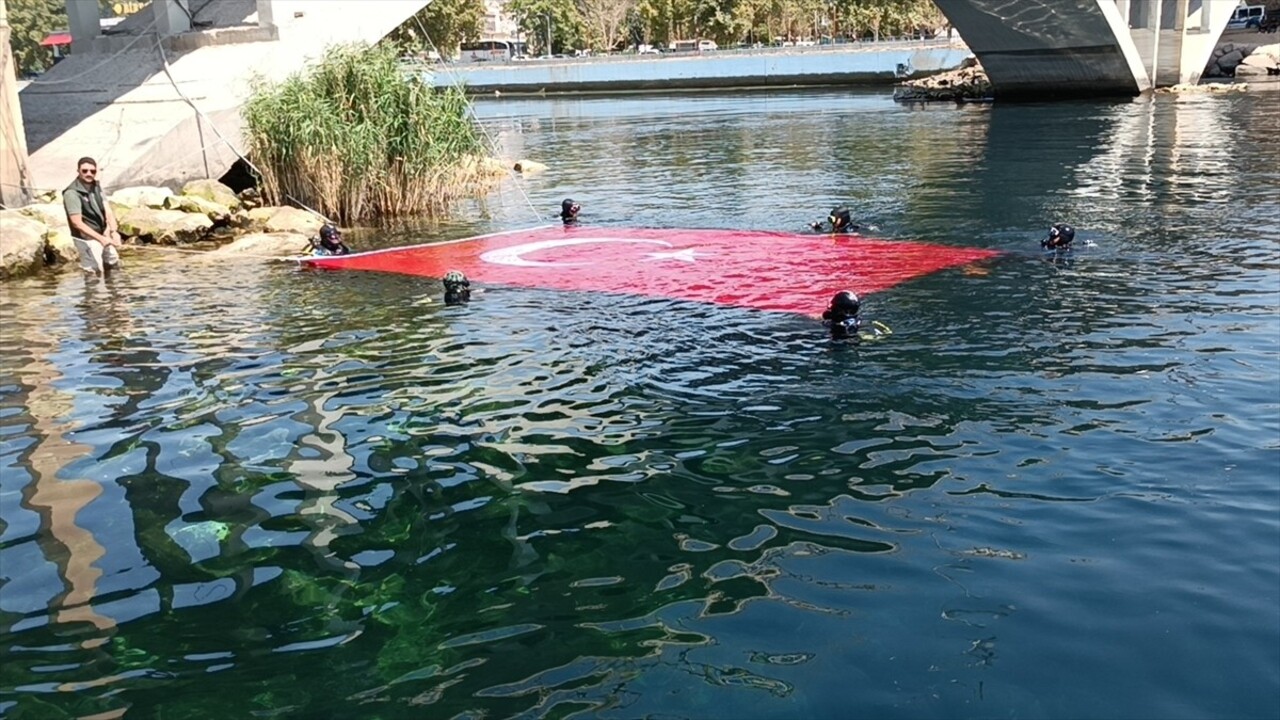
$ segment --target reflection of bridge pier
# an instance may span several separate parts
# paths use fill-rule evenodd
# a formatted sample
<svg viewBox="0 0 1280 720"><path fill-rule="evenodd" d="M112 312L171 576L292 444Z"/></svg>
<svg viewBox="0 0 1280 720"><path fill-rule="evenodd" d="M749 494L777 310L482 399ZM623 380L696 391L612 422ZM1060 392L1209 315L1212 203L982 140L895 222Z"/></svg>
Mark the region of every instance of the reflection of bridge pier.
<svg viewBox="0 0 1280 720"><path fill-rule="evenodd" d="M1219 0L936 0L938 5L984 66L999 96L1093 95L1131 95L1178 83L1197 83L1235 4Z"/></svg>

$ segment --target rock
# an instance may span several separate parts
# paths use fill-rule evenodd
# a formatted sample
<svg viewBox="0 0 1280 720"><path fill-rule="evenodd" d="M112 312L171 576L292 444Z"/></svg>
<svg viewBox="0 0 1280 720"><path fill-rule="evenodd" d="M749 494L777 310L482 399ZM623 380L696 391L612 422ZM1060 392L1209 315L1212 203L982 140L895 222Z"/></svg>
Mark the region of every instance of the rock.
<svg viewBox="0 0 1280 720"><path fill-rule="evenodd" d="M47 226L17 210L0 210L0 279L9 279L33 273L44 266Z"/></svg>
<svg viewBox="0 0 1280 720"><path fill-rule="evenodd" d="M199 179L190 181L183 186L181 195L200 198L235 211L240 205L240 199L229 187L216 180L210 179Z"/></svg>
<svg viewBox="0 0 1280 720"><path fill-rule="evenodd" d="M182 216L160 228L160 234L154 239L161 244L177 244L195 242L206 238L213 226L213 222L208 216L201 214L190 214L184 213Z"/></svg>
<svg viewBox="0 0 1280 720"><path fill-rule="evenodd" d="M260 210L270 209L275 210L264 223L264 230L269 233L297 233L308 237L318 232L324 221L310 212L291 207L280 207L276 208L262 208L249 211L251 217Z"/></svg>
<svg viewBox="0 0 1280 720"><path fill-rule="evenodd" d="M1263 47L1246 57L1237 68L1237 72L1245 66L1265 70L1267 68L1272 68L1280 66L1280 46L1268 46L1268 48L1275 47L1275 51L1264 50Z"/></svg>
<svg viewBox="0 0 1280 720"><path fill-rule="evenodd" d="M1245 53L1241 50L1234 50L1219 58L1216 64L1225 71L1229 71L1235 68L1245 57Z"/></svg>
<svg viewBox="0 0 1280 720"><path fill-rule="evenodd" d="M263 200L260 191L254 187L249 187L237 194L243 208L249 209L263 206Z"/></svg>
<svg viewBox="0 0 1280 720"><path fill-rule="evenodd" d="M158 210L147 208L135 208L118 220L121 234L126 237L143 239L163 243L183 243L196 241L204 238L213 223L207 216L200 214L190 214L175 210Z"/></svg>
<svg viewBox="0 0 1280 720"><path fill-rule="evenodd" d="M161 209L165 207L165 199L173 195L172 191L165 187L141 186L120 189L107 197L108 201L114 205L124 209L145 208Z"/></svg>
<svg viewBox="0 0 1280 720"><path fill-rule="evenodd" d="M546 165L535 161L527 160L516 161L513 167L514 171L527 175L542 173L548 169Z"/></svg>
<svg viewBox="0 0 1280 720"><path fill-rule="evenodd" d="M59 202L49 202L29 205L19 208L20 212L42 223L52 229L60 229L70 235L70 229L68 224L63 203Z"/></svg>
<svg viewBox="0 0 1280 720"><path fill-rule="evenodd" d="M229 244L214 250L211 254L267 255L282 257L290 257L302 254L308 247L308 235L291 232L276 232L274 233L255 233L241 237Z"/></svg>
<svg viewBox="0 0 1280 720"><path fill-rule="evenodd" d="M45 235L45 261L47 265L58 266L69 264L78 264L79 254L72 239L69 230L53 227L49 227Z"/></svg>
<svg viewBox="0 0 1280 720"><path fill-rule="evenodd" d="M216 224L226 223L230 219L231 211L229 207L196 195L176 195L165 198L165 205L167 209L179 210L183 212L204 215Z"/></svg>

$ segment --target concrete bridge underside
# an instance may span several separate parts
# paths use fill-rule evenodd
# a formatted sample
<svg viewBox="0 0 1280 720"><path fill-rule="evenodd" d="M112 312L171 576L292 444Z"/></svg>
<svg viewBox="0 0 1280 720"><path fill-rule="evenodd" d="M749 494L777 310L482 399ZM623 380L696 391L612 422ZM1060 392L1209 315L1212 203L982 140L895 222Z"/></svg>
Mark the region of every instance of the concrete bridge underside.
<svg viewBox="0 0 1280 720"><path fill-rule="evenodd" d="M24 88L19 95L29 154L24 175L31 192L64 188L74 176L77 157L88 155L97 158L107 189L135 184L174 185L195 177L219 177L234 164L242 147L240 109L249 94L254 77L279 81L316 59L327 45L360 41L375 43L428 4L430 0L188 0L156 0L102 36L98 30L97 1L67 0L74 53Z"/></svg>
<svg viewBox="0 0 1280 720"><path fill-rule="evenodd" d="M982 63L998 96L1131 95L1179 83L1196 84L1236 5L1236 0L936 0L937 4Z"/></svg>

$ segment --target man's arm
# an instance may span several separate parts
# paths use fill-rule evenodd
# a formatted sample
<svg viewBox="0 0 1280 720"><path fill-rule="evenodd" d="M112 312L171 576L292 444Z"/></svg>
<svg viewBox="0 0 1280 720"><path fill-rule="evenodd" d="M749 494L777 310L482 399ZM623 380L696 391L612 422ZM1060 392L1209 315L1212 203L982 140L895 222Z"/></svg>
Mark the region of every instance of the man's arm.
<svg viewBox="0 0 1280 720"><path fill-rule="evenodd" d="M68 223L86 237L97 241L105 246L114 243L109 237L94 230L84 222L83 217L79 212L68 216Z"/></svg>
<svg viewBox="0 0 1280 720"><path fill-rule="evenodd" d="M117 221L111 208L110 203L103 199L102 202L106 223L106 234L118 245L120 240Z"/></svg>

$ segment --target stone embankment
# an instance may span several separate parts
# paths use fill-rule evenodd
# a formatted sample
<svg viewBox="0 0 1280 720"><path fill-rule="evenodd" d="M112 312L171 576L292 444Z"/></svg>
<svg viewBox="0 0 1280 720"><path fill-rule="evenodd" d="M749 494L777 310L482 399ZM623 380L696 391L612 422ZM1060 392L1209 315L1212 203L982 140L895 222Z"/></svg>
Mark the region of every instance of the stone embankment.
<svg viewBox="0 0 1280 720"><path fill-rule="evenodd" d="M105 196L115 215L124 243L122 251L125 257L139 246L161 247L197 244L212 253L286 257L303 253L309 238L316 234L324 220L312 212L292 207L262 206L257 190L250 189L238 194L216 180L193 180L177 192L165 187L140 186L120 189ZM21 208L0 210L0 280L20 277L44 270L78 269L78 255L72 240L60 194L50 192L39 198L39 202ZM498 160L483 160L482 164L487 175L494 177L507 174L512 165ZM529 174L546 169L543 164L524 160L514 164L515 171Z"/></svg>
<svg viewBox="0 0 1280 720"><path fill-rule="evenodd" d="M894 99L903 102L950 101L959 102L987 101L993 97L992 85L985 71L975 57L970 57L956 70L904 82L895 88Z"/></svg>
<svg viewBox="0 0 1280 720"><path fill-rule="evenodd" d="M1238 43L1224 43L1216 48L1202 75L1207 78L1235 77L1239 79L1258 80L1268 77L1280 78L1280 44L1274 44L1258 46Z"/></svg>

